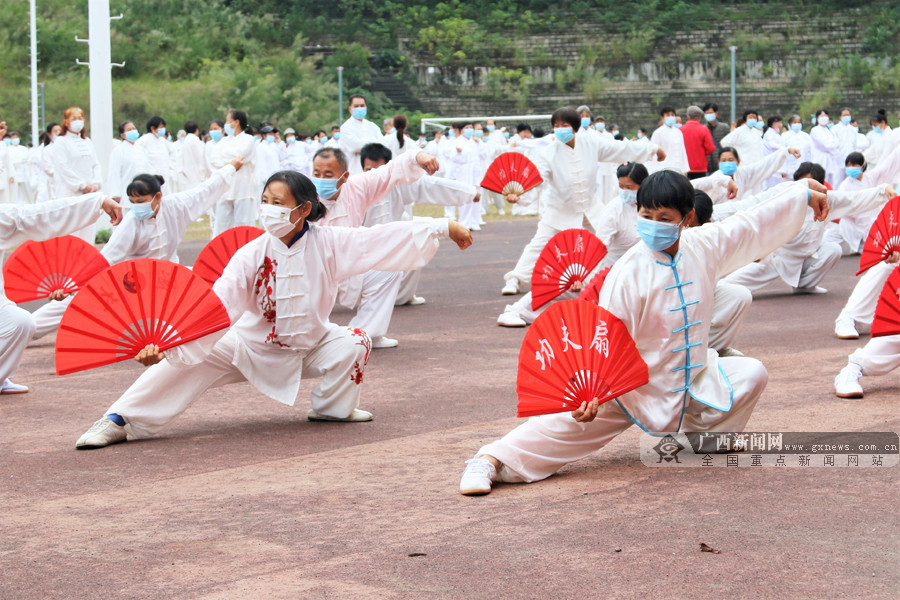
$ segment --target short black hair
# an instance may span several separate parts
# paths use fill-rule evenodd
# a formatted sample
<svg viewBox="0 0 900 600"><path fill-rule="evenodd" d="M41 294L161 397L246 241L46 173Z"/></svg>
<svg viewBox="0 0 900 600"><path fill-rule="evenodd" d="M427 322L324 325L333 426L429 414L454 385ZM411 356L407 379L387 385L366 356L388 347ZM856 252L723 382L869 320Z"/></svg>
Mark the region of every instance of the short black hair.
<svg viewBox="0 0 900 600"><path fill-rule="evenodd" d="M121 122L118 126L118 130L119 134L124 134L125 132L125 127L130 123L134 124L131 120L126 120Z"/></svg>
<svg viewBox="0 0 900 600"><path fill-rule="evenodd" d="M365 96L361 94L353 94L349 97L348 102L348 106L353 104L353 100L358 98L361 99L368 105L368 104L367 100Z"/></svg>
<svg viewBox="0 0 900 600"><path fill-rule="evenodd" d="M627 177L631 179L639 186L649 175L648 171L643 164L635 162L629 162L619 166L616 171L617 178Z"/></svg>
<svg viewBox="0 0 900 600"><path fill-rule="evenodd" d="M516 132L519 133L525 131L532 131L532 130L531 126L527 123L521 122L523 123L519 123L516 127Z"/></svg>
<svg viewBox="0 0 900 600"><path fill-rule="evenodd" d="M571 125L574 132L581 128L581 118L578 112L572 107L568 106L557 109L552 115L550 121L551 128L555 128L557 122L563 122Z"/></svg>
<svg viewBox="0 0 900 600"><path fill-rule="evenodd" d="M374 162L384 161L386 165L392 158L392 153L390 149L379 143L370 143L363 146L360 152L360 163L364 168L365 160L370 160Z"/></svg>
<svg viewBox="0 0 900 600"><path fill-rule="evenodd" d="M875 123L886 123L886 113L885 109L878 109L877 114L871 118L870 123L874 124Z"/></svg>
<svg viewBox="0 0 900 600"><path fill-rule="evenodd" d="M711 218L713 211L713 203L709 195L704 191L697 189L694 193L694 205L695 217L697 226L701 226L707 223Z"/></svg>
<svg viewBox="0 0 900 600"><path fill-rule="evenodd" d="M819 164L807 161L800 164L794 174L793 177L795 181L799 180L808 175L813 179L824 185L825 179L825 169Z"/></svg>
<svg viewBox="0 0 900 600"><path fill-rule="evenodd" d="M671 208L677 210L683 218L694 209L694 189L688 178L682 174L668 170L662 170L651 175L640 185L637 195L637 209L644 208L652 209L663 208Z"/></svg>
<svg viewBox="0 0 900 600"><path fill-rule="evenodd" d="M740 157L738 152L735 147L730 146L726 147L723 147L720 151L719 155L721 158L721 154L728 152L733 154L736 160L736 162L740 162Z"/></svg>
<svg viewBox="0 0 900 600"><path fill-rule="evenodd" d="M161 186L166 182L162 176L149 174L137 174L126 188L126 195L129 197L154 196L161 191Z"/></svg>
<svg viewBox="0 0 900 600"><path fill-rule="evenodd" d="M156 116L152 116L148 121L146 126L146 130L149 134L153 128L157 128L161 126L166 127L166 122L162 117Z"/></svg>
<svg viewBox="0 0 900 600"><path fill-rule="evenodd" d="M848 154L845 160L845 166L856 165L861 166L864 172L866 170L867 164L865 158L863 154L859 152L853 152Z"/></svg>
<svg viewBox="0 0 900 600"><path fill-rule="evenodd" d="M224 128L224 121L220 119L212 119L214 120L210 121L210 124L215 123L221 128Z"/></svg>
<svg viewBox="0 0 900 600"><path fill-rule="evenodd" d="M747 110L743 112L741 119L745 122L746 122L747 118L750 114L755 114L758 118L758 112L755 110Z"/></svg>
<svg viewBox="0 0 900 600"><path fill-rule="evenodd" d="M194 121L189 121L184 124L183 130L184 128L185 133L190 134L196 134L199 129L198 123Z"/></svg>
<svg viewBox="0 0 900 600"><path fill-rule="evenodd" d="M286 184L297 206L301 206L308 202L312 204L311 210L306 220L310 222L314 222L324 217L327 211L326 206L318 200L318 196L315 187L309 178L302 174L296 171L285 170L276 172L269 177L263 189L265 190L272 182L281 182Z"/></svg>
<svg viewBox="0 0 900 600"><path fill-rule="evenodd" d="M231 116L233 120L237 120L239 124L242 131L248 129L248 116L246 112L242 110L236 109L230 109L227 114Z"/></svg>
<svg viewBox="0 0 900 600"><path fill-rule="evenodd" d="M711 109L715 112L718 112L718 107L716 103L710 102L708 102L703 105L702 109L704 112L710 109Z"/></svg>
<svg viewBox="0 0 900 600"><path fill-rule="evenodd" d="M342 168L346 171L348 170L348 161L346 155L341 149L330 147L319 149L313 156L313 161L320 156L326 159L333 157L338 161Z"/></svg>
<svg viewBox="0 0 900 600"><path fill-rule="evenodd" d="M660 110L660 116L662 116L669 112L673 113L677 113L673 107L669 106L663 106Z"/></svg>

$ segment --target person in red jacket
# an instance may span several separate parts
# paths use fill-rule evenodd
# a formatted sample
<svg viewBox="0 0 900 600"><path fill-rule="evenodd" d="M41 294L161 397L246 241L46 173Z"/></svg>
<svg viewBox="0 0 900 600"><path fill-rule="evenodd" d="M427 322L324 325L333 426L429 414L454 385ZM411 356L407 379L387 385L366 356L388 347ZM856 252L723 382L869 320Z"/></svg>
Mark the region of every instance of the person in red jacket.
<svg viewBox="0 0 900 600"><path fill-rule="evenodd" d="M687 108L688 121L681 128L690 169L687 175L691 179L707 176L708 161L707 157L715 151L715 145L708 127L700 123L704 111L697 106L693 105Z"/></svg>

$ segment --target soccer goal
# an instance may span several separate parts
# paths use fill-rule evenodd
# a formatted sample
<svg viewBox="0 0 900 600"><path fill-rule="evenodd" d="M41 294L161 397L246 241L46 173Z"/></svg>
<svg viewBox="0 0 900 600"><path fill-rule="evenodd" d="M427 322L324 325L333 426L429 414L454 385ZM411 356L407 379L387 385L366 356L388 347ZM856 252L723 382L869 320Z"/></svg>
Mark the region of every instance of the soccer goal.
<svg viewBox="0 0 900 600"><path fill-rule="evenodd" d="M549 129L549 120L552 115L548 114L537 115L533 114L529 115L525 115L481 116L440 117L426 118L421 118L421 133L425 135L427 126L437 129L444 129L458 122L479 122L483 123L488 120L492 120L499 126L503 123L514 128L517 125L522 122L527 123L533 128L540 127L546 130Z"/></svg>

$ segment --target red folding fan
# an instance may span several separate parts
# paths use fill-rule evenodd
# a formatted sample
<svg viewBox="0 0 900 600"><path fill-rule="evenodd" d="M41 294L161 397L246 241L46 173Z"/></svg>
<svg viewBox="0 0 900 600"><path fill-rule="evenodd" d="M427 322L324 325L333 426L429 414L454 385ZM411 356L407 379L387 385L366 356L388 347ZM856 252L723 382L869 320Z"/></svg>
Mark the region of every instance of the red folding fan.
<svg viewBox="0 0 900 600"><path fill-rule="evenodd" d="M554 235L541 252L534 266L531 285L532 301L532 309L536 310L564 292L576 281L583 281L600 262L607 253L606 247L594 234L582 229L568 229Z"/></svg>
<svg viewBox="0 0 900 600"><path fill-rule="evenodd" d="M879 296L870 333L872 337L876 337L900 334L900 268L896 268L888 278Z"/></svg>
<svg viewBox="0 0 900 600"><path fill-rule="evenodd" d="M596 303L599 298L599 294L607 275L612 267L610 266L599 271L583 288L579 295L579 299Z"/></svg>
<svg viewBox="0 0 900 600"><path fill-rule="evenodd" d="M236 251L252 240L262 235L263 230L252 226L238 226L227 230L212 239L201 251L193 267L193 272L211 284L220 277L229 261Z"/></svg>
<svg viewBox="0 0 900 600"><path fill-rule="evenodd" d="M117 264L97 275L75 296L62 318L56 343L56 371L61 375L123 361L134 357L149 344L155 344L163 351L230 326L227 311L208 283L182 265L155 259L138 259Z"/></svg>
<svg viewBox="0 0 900 600"><path fill-rule="evenodd" d="M520 351L517 383L518 417L541 415L575 410L584 402L595 398L604 403L649 382L648 370L624 324L607 310L589 302L573 299L554 304L539 316L529 328Z"/></svg>
<svg viewBox="0 0 900 600"><path fill-rule="evenodd" d="M13 252L3 267L4 285L7 297L14 302L20 303L48 297L53 291L62 290L69 294L76 291L90 280L96 274L109 266L108 261L94 246L75 236L68 235L40 242L26 241Z"/></svg>
<svg viewBox="0 0 900 600"><path fill-rule="evenodd" d="M900 196L895 196L885 205L871 227L860 258L860 267L857 276L891 255L894 252L900 252Z"/></svg>
<svg viewBox="0 0 900 600"><path fill-rule="evenodd" d="M503 195L512 194L521 195L543 182L538 169L525 155L517 152L505 152L497 157L488 168L481 183L481 187Z"/></svg>

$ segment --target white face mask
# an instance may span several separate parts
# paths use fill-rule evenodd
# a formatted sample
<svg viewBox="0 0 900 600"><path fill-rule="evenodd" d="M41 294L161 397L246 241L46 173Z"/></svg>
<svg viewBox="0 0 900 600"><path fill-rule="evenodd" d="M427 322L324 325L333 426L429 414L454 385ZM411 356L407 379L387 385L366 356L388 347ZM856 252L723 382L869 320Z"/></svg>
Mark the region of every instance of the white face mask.
<svg viewBox="0 0 900 600"><path fill-rule="evenodd" d="M81 132L84 126L84 120L74 120L69 123L68 130L76 134Z"/></svg>
<svg viewBox="0 0 900 600"><path fill-rule="evenodd" d="M290 221L290 213L297 208L289 209L285 207L267 204L260 204L260 222L265 230L274 236L280 238L289 234L295 228L295 223Z"/></svg>
<svg viewBox="0 0 900 600"><path fill-rule="evenodd" d="M820 115L817 120L819 125L826 126L828 125L829 121L829 117L825 115Z"/></svg>

